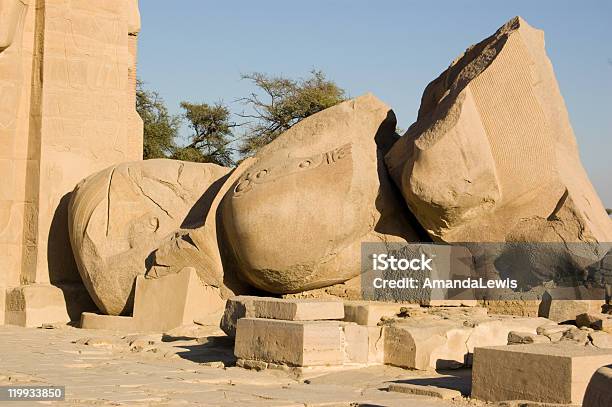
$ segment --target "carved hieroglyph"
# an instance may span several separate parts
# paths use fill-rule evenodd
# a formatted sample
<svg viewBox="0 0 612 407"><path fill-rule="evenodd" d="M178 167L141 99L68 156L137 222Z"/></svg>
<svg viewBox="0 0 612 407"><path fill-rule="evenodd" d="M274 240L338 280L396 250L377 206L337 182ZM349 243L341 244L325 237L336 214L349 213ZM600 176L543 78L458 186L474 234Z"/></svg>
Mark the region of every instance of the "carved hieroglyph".
<svg viewBox="0 0 612 407"><path fill-rule="evenodd" d="M545 53L543 32L532 28L522 19L517 17L508 22L492 36L471 47L425 89L417 120L385 157L391 176L400 188L409 207L434 240L449 242L499 242L508 241L531 242L579 242L588 244L576 247L591 253L595 257L605 255L595 243L612 241L612 222L605 211L581 164L575 139L550 61ZM586 253L579 253L578 257L591 257Z"/></svg>
<svg viewBox="0 0 612 407"><path fill-rule="evenodd" d="M145 160L147 161L126 163L111 167L87 178L78 185L74 192L70 207L70 233L73 250L81 275L92 297L102 312L113 315L131 312L133 287L136 276L145 272L147 260L156 249L182 226L188 225L205 212L210 202L198 202L207 199L206 190L226 175L230 169L212 164L203 164L165 160Z"/></svg>
<svg viewBox="0 0 612 407"><path fill-rule="evenodd" d="M395 141L395 117L390 108L373 96L367 95L337 105L307 118L283 134L256 154L255 163L249 166L225 197L221 205L223 225L228 252L241 276L255 287L274 293L288 293L323 287L348 280L360 273L360 246L362 241L411 241L417 238L388 179L382 160L383 151Z"/></svg>

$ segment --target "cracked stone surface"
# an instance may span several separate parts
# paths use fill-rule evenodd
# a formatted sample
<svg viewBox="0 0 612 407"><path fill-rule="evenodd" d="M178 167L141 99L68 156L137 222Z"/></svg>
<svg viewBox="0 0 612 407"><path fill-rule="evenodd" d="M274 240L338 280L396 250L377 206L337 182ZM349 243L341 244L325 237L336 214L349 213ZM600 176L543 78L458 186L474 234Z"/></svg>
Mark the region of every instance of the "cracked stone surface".
<svg viewBox="0 0 612 407"><path fill-rule="evenodd" d="M280 370L253 371L231 366L235 363L231 342L217 327L194 327L177 329L162 335L133 335L56 326L52 329L40 329L5 326L0 328L0 385L66 385L66 402L57 402L52 405L79 406L84 405L113 406L171 406L190 405L213 406L373 406L443 407L469 404L467 400L451 401L385 391L391 383L427 384L451 387L469 394L470 370L457 371L447 374L432 372L416 372L388 366L374 366L358 369L333 372L305 379L297 379Z"/></svg>
<svg viewBox="0 0 612 407"><path fill-rule="evenodd" d="M174 234L180 235L203 225L204 217L230 169L212 164L189 163L172 160L157 159L119 164L89 176L78 184L71 197L69 222L71 242L77 265L85 286L99 309L105 314L113 315L128 314L132 308L132 291L134 279L146 271L146 264L152 253ZM194 255L201 250L209 255L192 264L202 264L206 272L201 277L204 283L218 287L223 285L223 273L220 261L215 255L216 245L209 245L207 241L200 241L192 236L189 242L179 239L193 248L189 254ZM165 268L171 268L177 261L170 258L163 262Z"/></svg>

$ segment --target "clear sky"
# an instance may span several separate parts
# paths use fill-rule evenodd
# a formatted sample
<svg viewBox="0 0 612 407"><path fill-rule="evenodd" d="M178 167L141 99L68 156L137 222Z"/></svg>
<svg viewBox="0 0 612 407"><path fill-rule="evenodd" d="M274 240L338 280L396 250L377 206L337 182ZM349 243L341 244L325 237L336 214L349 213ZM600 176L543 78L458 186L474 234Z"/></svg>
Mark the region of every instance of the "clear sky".
<svg viewBox="0 0 612 407"><path fill-rule="evenodd" d="M312 68L321 69L353 97L370 91L394 108L400 127L406 129L415 119L424 87L470 45L482 40L515 15L521 15L533 26L545 30L547 52L553 63L578 141L583 162L605 205L612 206L612 1L523 0L503 1L314 0L304 1L278 0L239 1L217 0L140 0L142 27L139 54L139 75L150 89L157 90L166 101L170 110L177 113L179 101L206 102L225 101L236 113L245 109L236 99L254 91L249 83L240 79L241 73L260 72L304 78Z"/></svg>

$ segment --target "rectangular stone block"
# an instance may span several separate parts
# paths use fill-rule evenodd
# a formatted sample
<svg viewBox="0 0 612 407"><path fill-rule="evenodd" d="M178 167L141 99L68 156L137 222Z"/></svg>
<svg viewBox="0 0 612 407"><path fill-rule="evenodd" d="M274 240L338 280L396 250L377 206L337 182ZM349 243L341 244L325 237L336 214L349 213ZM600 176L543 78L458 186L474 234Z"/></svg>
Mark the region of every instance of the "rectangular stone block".
<svg viewBox="0 0 612 407"><path fill-rule="evenodd" d="M485 401L526 400L549 403L581 404L590 378L599 367L612 363L612 349L600 349L559 343L535 344L475 348L472 374L472 397Z"/></svg>
<svg viewBox="0 0 612 407"><path fill-rule="evenodd" d="M344 304L344 321L350 322L354 322L360 325L369 326L376 326L380 321L382 317L392 317L397 315L400 311L402 307L409 308L418 308L419 304L413 304L391 303L371 301L346 301Z"/></svg>
<svg viewBox="0 0 612 407"><path fill-rule="evenodd" d="M6 293L6 302L5 323L11 325L15 325L27 327L39 327L44 323L66 323L70 322L70 318L67 312L66 304L62 290L54 286L46 284L34 284L10 289Z"/></svg>
<svg viewBox="0 0 612 407"><path fill-rule="evenodd" d="M344 318L344 309L342 301L337 300L317 299L282 299L263 297L253 300L254 311L257 318L262 318L295 321L334 320L340 320Z"/></svg>
<svg viewBox="0 0 612 407"><path fill-rule="evenodd" d="M414 324L398 324L393 326L385 327L384 344L384 363L405 368L422 370L458 368L467 363L467 343L474 329L466 327L460 322L443 321L437 320L435 321L420 321Z"/></svg>
<svg viewBox="0 0 612 407"><path fill-rule="evenodd" d="M270 297L244 296L236 296L227 300L225 307L225 311L221 320L220 327L229 337L235 337L236 325L238 319L245 317L300 321L301 320L341 320L344 316L344 310L342 301L332 300L310 299L282 299Z"/></svg>
<svg viewBox="0 0 612 407"><path fill-rule="evenodd" d="M237 358L248 360L256 360L293 366L312 366L341 365L344 360L344 352L343 348L344 338L341 322L329 321L291 321L255 318L240 318L237 323L236 339L234 353Z"/></svg>
<svg viewBox="0 0 612 407"><path fill-rule="evenodd" d="M583 287L577 288L557 288L548 290L543 294L539 309L538 315L552 320L556 322L562 322L575 320L576 316L583 313L594 312L600 312L603 305L604 305L603 294L600 296L601 300L594 300L592 291L591 293Z"/></svg>
<svg viewBox="0 0 612 407"><path fill-rule="evenodd" d="M224 302L217 287L206 286L202 284L194 268L188 267L175 274L169 274L159 278L147 278L139 275L136 281L136 287L133 316L140 329L150 331L166 331L184 325L192 324L197 320L207 319L211 314L218 315L215 325L219 322Z"/></svg>

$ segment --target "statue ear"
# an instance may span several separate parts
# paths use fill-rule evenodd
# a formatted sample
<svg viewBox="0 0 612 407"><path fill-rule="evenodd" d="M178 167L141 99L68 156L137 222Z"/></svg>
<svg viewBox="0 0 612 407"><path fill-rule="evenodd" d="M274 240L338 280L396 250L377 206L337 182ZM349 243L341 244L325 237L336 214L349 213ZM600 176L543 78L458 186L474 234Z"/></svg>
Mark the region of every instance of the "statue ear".
<svg viewBox="0 0 612 407"><path fill-rule="evenodd" d="M5 0L0 2L0 53L9 47L13 43L17 29L20 25L27 9L27 0Z"/></svg>

